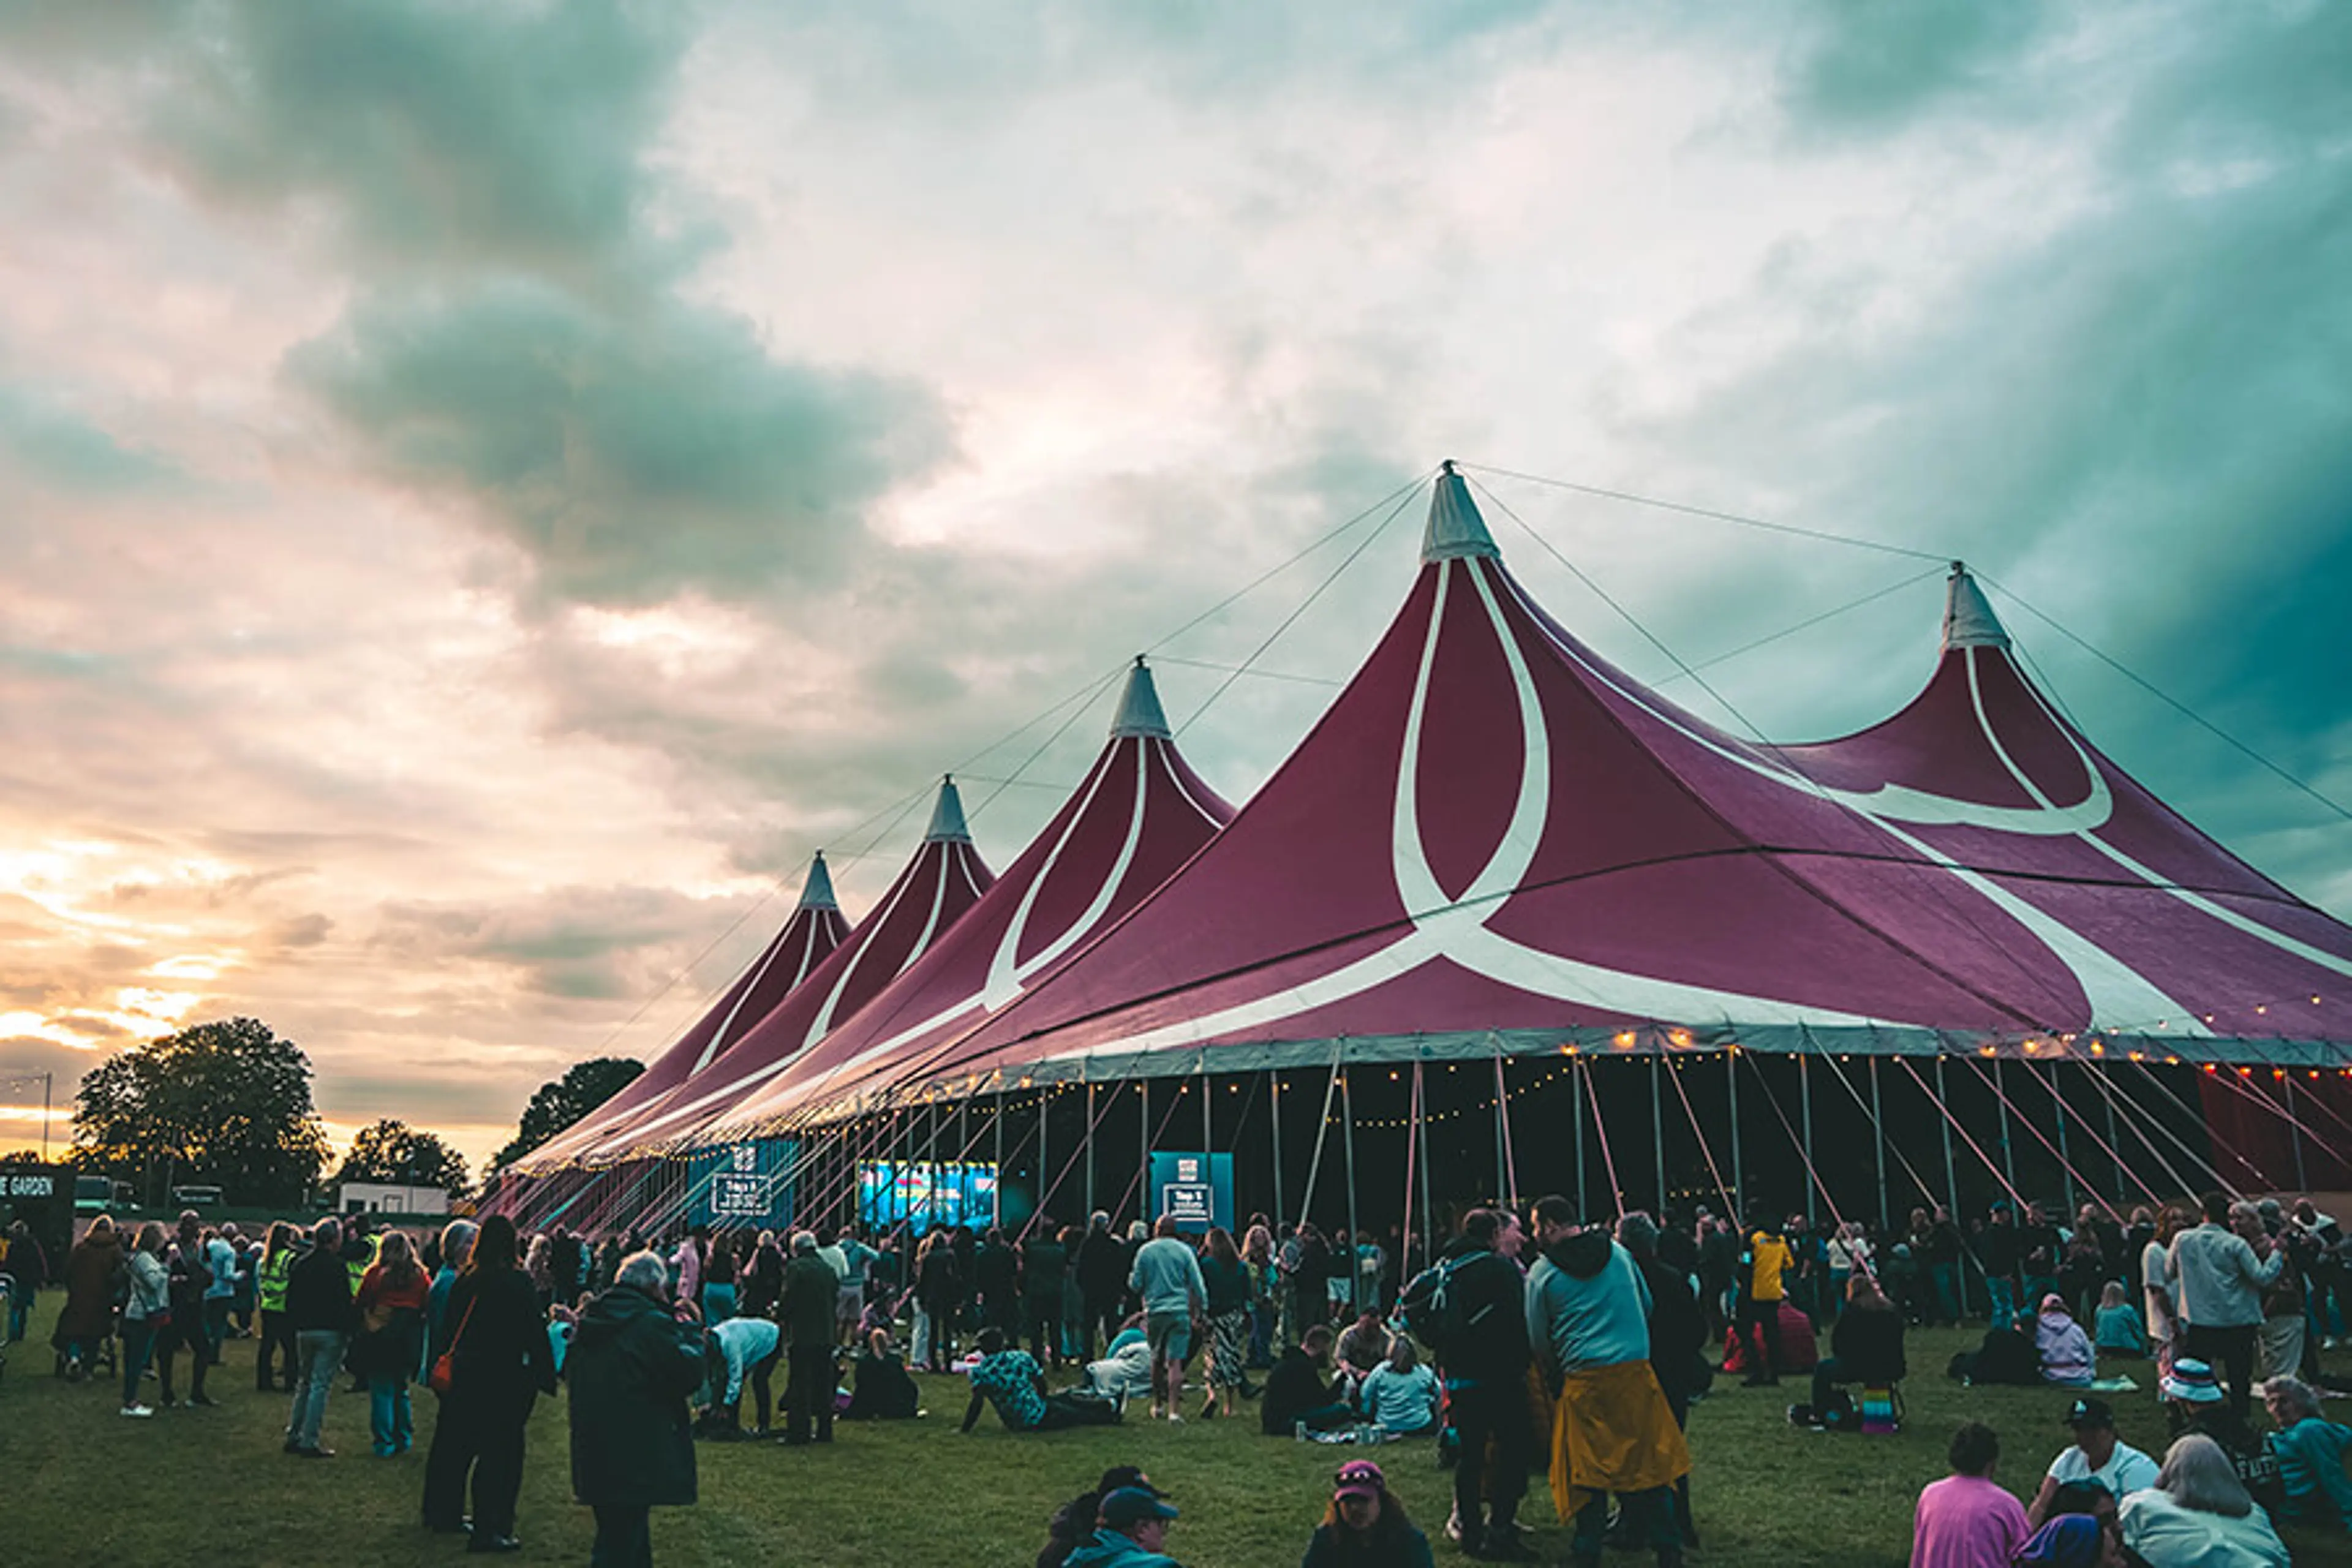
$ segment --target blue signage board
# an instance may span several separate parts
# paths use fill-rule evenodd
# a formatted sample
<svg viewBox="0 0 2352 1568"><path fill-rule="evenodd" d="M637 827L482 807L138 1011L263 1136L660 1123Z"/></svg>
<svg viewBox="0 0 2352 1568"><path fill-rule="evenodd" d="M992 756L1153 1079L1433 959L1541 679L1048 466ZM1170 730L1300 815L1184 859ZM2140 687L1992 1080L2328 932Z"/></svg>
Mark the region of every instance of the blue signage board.
<svg viewBox="0 0 2352 1568"><path fill-rule="evenodd" d="M1155 1151L1150 1160L1153 1216L1172 1215L1180 1229L1202 1233L1213 1225L1232 1231L1234 1222L1231 1154Z"/></svg>
<svg viewBox="0 0 2352 1568"><path fill-rule="evenodd" d="M706 1225L715 1229L782 1229L790 1225L793 1211L791 1173L798 1145L792 1140L766 1140L733 1145L694 1156L691 1164L688 1223Z"/></svg>

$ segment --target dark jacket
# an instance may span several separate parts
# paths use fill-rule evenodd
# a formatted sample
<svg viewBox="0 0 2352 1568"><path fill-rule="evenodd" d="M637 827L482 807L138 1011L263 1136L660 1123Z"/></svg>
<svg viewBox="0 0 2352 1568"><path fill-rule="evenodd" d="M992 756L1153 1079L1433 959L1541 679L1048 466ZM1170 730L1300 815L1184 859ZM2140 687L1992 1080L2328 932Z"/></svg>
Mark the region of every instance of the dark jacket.
<svg viewBox="0 0 2352 1568"><path fill-rule="evenodd" d="M937 1318L953 1313L962 1300L962 1273L951 1246L940 1244L932 1246L918 1261L915 1297L925 1311Z"/></svg>
<svg viewBox="0 0 2352 1568"><path fill-rule="evenodd" d="M1128 1257L1124 1244L1107 1230L1090 1230L1079 1244L1077 1262L1078 1283L1083 1295L1089 1300L1099 1301L1116 1299L1125 1290L1129 1270Z"/></svg>
<svg viewBox="0 0 2352 1568"><path fill-rule="evenodd" d="M788 1341L795 1347L830 1345L835 1336L840 1280L828 1263L813 1253L796 1256L785 1268L778 1312Z"/></svg>
<svg viewBox="0 0 2352 1568"><path fill-rule="evenodd" d="M878 1356L868 1351L856 1357L851 1403L844 1414L844 1419L909 1419L917 1415L920 1401L918 1387L898 1357L887 1354Z"/></svg>
<svg viewBox="0 0 2352 1568"><path fill-rule="evenodd" d="M1000 1310L1014 1299L1018 1289L1019 1259L1012 1248L1000 1241L982 1243L976 1253L974 1262L976 1293L993 1310Z"/></svg>
<svg viewBox="0 0 2352 1568"><path fill-rule="evenodd" d="M1299 1568L1433 1568L1433 1561L1431 1546L1421 1530L1400 1521L1393 1528L1375 1531L1369 1551L1351 1551L1341 1538L1339 1527L1327 1524L1317 1527Z"/></svg>
<svg viewBox="0 0 2352 1568"><path fill-rule="evenodd" d="M109 1231L102 1236L89 1235L68 1250L64 1269L67 1300L55 1331L55 1342L61 1350L67 1342L100 1338L109 1333L117 1282L128 1265L119 1232Z"/></svg>
<svg viewBox="0 0 2352 1568"><path fill-rule="evenodd" d="M1709 1336L1708 1325L1685 1275L1654 1255L1634 1259L1652 1298L1649 1325L1652 1366L1664 1394L1678 1407L1685 1404L1699 1388L1704 1373L1702 1357Z"/></svg>
<svg viewBox="0 0 2352 1568"><path fill-rule="evenodd" d="M452 1341L453 1394L467 1400L480 1399L520 1405L526 1414L534 1393L553 1394L557 1384L552 1352L536 1291L526 1273L517 1268L466 1271L455 1281L444 1311Z"/></svg>
<svg viewBox="0 0 2352 1568"><path fill-rule="evenodd" d="M1843 1379L1875 1386L1900 1382L1906 1374L1904 1343L1904 1321L1898 1310L1854 1306L1841 1315L1832 1333L1832 1352Z"/></svg>
<svg viewBox="0 0 2352 1568"><path fill-rule="evenodd" d="M311 1331L348 1332L352 1326L352 1283L349 1270L339 1255L314 1245L295 1262L289 1275L285 1310L287 1327L294 1332Z"/></svg>
<svg viewBox="0 0 2352 1568"><path fill-rule="evenodd" d="M1268 1373L1261 1401L1261 1427L1265 1436L1290 1436L1295 1423L1303 1415L1332 1405L1336 1399L1314 1359L1295 1345L1284 1352Z"/></svg>
<svg viewBox="0 0 2352 1568"><path fill-rule="evenodd" d="M1068 1267L1067 1251L1058 1239L1041 1233L1022 1243L1022 1283L1026 1299L1040 1306L1062 1300Z"/></svg>
<svg viewBox="0 0 2352 1568"><path fill-rule="evenodd" d="M567 1360L572 1483L577 1500L589 1505L685 1505L697 1501L697 1471L688 1399L705 1374L700 1333L691 1326L677 1322L667 1304L631 1286L621 1285L594 1297L582 1313Z"/></svg>
<svg viewBox="0 0 2352 1568"><path fill-rule="evenodd" d="M1525 1315L1525 1280L1516 1265L1489 1249L1465 1240L1454 1243L1442 1257L1454 1267L1445 1289L1460 1295L1459 1314L1467 1331L1457 1336L1462 1342L1438 1346L1440 1365L1448 1380L1483 1384L1512 1385L1523 1382L1531 1358Z"/></svg>

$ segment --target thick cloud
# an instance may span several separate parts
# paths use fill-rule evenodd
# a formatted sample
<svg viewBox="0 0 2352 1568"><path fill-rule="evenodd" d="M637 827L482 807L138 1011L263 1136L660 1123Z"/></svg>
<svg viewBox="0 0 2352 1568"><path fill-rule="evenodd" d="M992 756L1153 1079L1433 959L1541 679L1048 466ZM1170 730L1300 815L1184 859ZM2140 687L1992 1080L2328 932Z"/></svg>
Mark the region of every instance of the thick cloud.
<svg viewBox="0 0 2352 1568"><path fill-rule="evenodd" d="M20 479L36 485L84 492L116 492L142 490L171 484L180 477L173 463L126 446L100 426L54 399L0 383L0 482L5 482L12 468Z"/></svg>

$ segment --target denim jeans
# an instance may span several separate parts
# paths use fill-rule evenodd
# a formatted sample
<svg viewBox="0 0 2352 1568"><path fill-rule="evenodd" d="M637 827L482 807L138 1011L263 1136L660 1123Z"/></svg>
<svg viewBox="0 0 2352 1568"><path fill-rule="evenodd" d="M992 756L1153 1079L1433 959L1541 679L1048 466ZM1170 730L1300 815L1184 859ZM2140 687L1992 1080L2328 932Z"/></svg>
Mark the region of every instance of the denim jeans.
<svg viewBox="0 0 2352 1568"><path fill-rule="evenodd" d="M128 1408L139 1404L140 1384L151 1358L155 1331L147 1321L125 1319L121 1326L122 1343L121 1356L123 1373L123 1407Z"/></svg>
<svg viewBox="0 0 2352 1568"><path fill-rule="evenodd" d="M27 1319L33 1308L35 1292L30 1289L12 1292L8 1299L9 1306L6 1337L9 1343L20 1342L26 1338Z"/></svg>
<svg viewBox="0 0 2352 1568"><path fill-rule="evenodd" d="M407 1451L413 1443L414 1432L408 1381L404 1374L378 1373L370 1378L371 1432L374 1451L382 1458Z"/></svg>
<svg viewBox="0 0 2352 1568"><path fill-rule="evenodd" d="M296 1334L298 1376L292 1399L287 1436L299 1449L318 1447L328 1398L343 1358L344 1336L336 1331L304 1330Z"/></svg>
<svg viewBox="0 0 2352 1568"><path fill-rule="evenodd" d="M1988 1275L1986 1282L1990 1299L1990 1325L1997 1329L2006 1329L2013 1326L2017 1316L2015 1288L2011 1279L2004 1276Z"/></svg>
<svg viewBox="0 0 2352 1568"><path fill-rule="evenodd" d="M736 1287L730 1283L713 1283L703 1286L701 1303L706 1328L714 1327L736 1315Z"/></svg>
<svg viewBox="0 0 2352 1568"><path fill-rule="evenodd" d="M1957 1324L1961 1317L1956 1288L1957 1271L1954 1265L1948 1263L1931 1264L1930 1274L1941 1321Z"/></svg>

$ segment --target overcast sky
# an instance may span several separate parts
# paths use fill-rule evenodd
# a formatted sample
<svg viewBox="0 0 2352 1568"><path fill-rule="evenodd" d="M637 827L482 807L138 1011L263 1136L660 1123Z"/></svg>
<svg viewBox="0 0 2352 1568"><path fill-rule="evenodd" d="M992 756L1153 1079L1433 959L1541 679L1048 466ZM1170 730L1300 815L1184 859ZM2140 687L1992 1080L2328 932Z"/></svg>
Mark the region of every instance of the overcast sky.
<svg viewBox="0 0 2352 1568"><path fill-rule="evenodd" d="M812 847L827 847L853 915L887 885L940 770L961 771L983 854L1006 864L1100 743L1123 659L1154 647L1171 715L1184 724L1268 637L1283 633L1181 735L1205 776L1241 800L1304 731L1407 591L1423 502L1370 518L1178 638L1168 635L1448 457L1969 559L2057 696L2114 758L2261 868L2338 916L2352 915L2352 825L2082 652L2040 610L2339 803L2352 787L2352 8L2315 4L1448 5L286 4L0 2L0 1068L79 1073L130 1039L234 1012L257 1015L308 1050L334 1130L398 1115L486 1154L540 1082L598 1051L652 1056L782 921ZM1538 543L1538 534L1694 664L1890 588L1864 605L1706 669L1738 721L1791 740L1853 730L1895 710L1930 671L1942 587L1930 562L1769 533L1479 474L1508 562L1574 630L1651 679L1675 666Z"/></svg>

